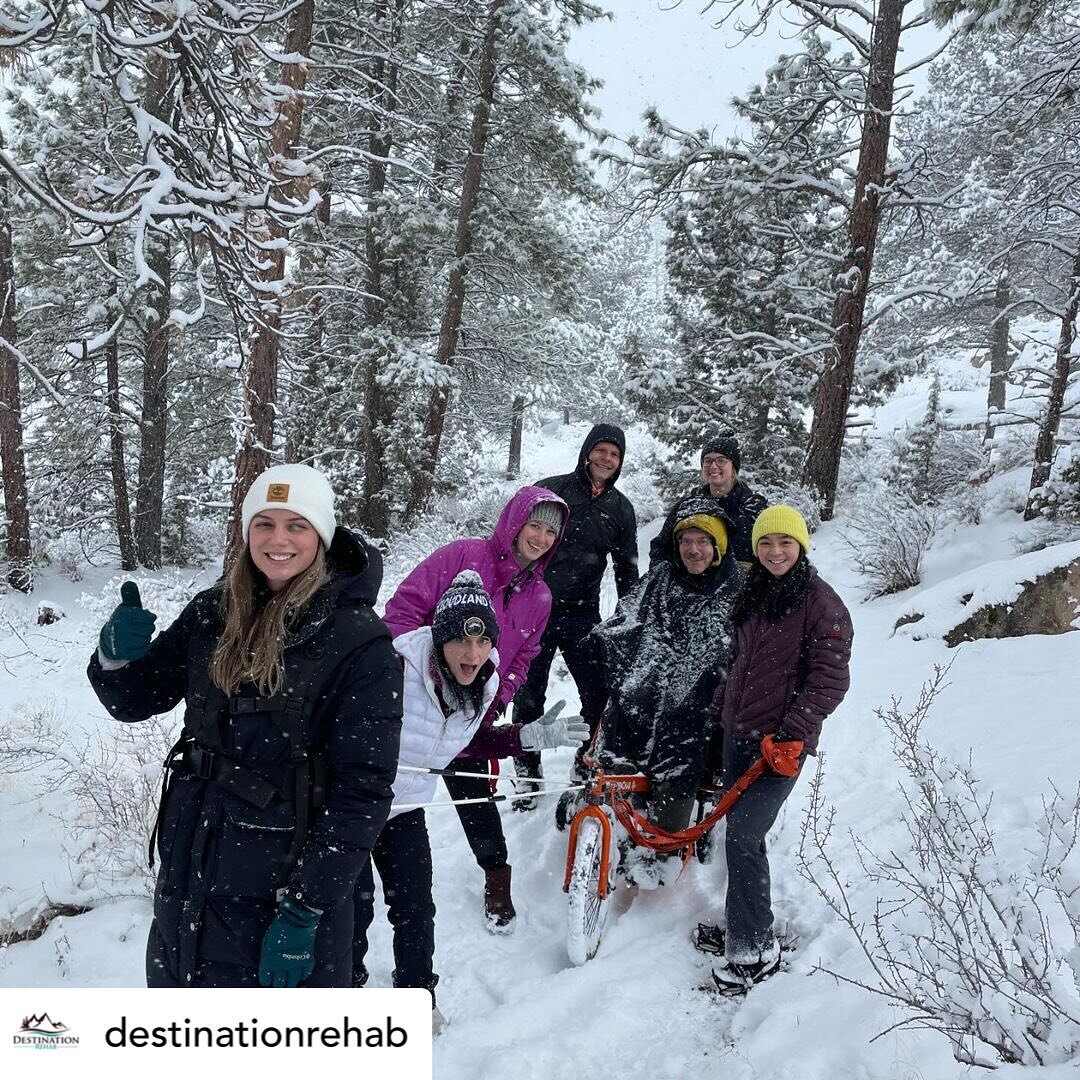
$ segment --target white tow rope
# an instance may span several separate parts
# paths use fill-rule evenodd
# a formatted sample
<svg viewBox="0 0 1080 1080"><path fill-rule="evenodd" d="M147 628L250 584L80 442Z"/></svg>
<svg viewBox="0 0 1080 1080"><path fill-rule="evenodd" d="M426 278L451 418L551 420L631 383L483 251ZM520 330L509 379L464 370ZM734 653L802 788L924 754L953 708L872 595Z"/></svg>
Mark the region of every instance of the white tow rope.
<svg viewBox="0 0 1080 1080"><path fill-rule="evenodd" d="M559 785L558 786L510 795L501 794L458 800L441 800L424 803L402 804L393 804L393 811L404 811L435 807L454 806L522 800L554 795L560 795L566 792L584 790L585 783L568 784L564 781L548 780L541 778L524 778L504 777L511 780L517 780L531 784ZM473 778L494 779L500 778L500 774L488 773L458 772L453 770L399 765L399 771L447 776L457 776Z"/></svg>

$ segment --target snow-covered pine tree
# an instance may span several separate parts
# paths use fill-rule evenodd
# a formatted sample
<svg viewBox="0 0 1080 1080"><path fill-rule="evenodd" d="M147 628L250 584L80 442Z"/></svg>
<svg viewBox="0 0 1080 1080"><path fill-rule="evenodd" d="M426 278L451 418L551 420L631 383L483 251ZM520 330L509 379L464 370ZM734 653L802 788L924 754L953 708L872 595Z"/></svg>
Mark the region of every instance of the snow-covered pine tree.
<svg viewBox="0 0 1080 1080"><path fill-rule="evenodd" d="M1006 106L1014 90L1014 71L1024 65L1025 46L1000 33L977 32L959 36L930 68L927 92L910 111L898 116L895 144L906 196L896 200L886 218L881 251L867 317L867 352L874 355L892 352L910 357L916 367L929 357L928 345L986 347L991 370L988 388L986 436L989 441L1004 418L1006 379L1018 347L1009 340L1011 320L1030 308L1042 291L1042 257L1021 241L1027 225L1015 211L1037 178L1024 173L1043 136L1038 124L1017 123Z"/></svg>
<svg viewBox="0 0 1080 1080"><path fill-rule="evenodd" d="M796 480L806 439L802 421L816 371L833 338L828 324L832 274L839 259L841 236L836 212L846 204L845 180L837 165L845 140L824 42L808 33L798 53L779 57L763 83L734 104L749 126L749 134L718 146L703 132L685 132L650 114L648 135L632 142L631 168L638 176L638 206L666 206L669 306L676 356L663 399L650 413L657 435L693 456L706 429L725 426L741 432L756 473L782 485ZM637 382L653 393L660 387L640 374ZM792 178L783 185L771 182L779 171Z"/></svg>
<svg viewBox="0 0 1080 1080"><path fill-rule="evenodd" d="M388 535L393 510L405 491L417 441L409 403L421 378L431 334L431 283L436 273L436 254L448 234L447 221L431 173L447 74L458 61L459 34L453 29L454 10L444 4L378 0L358 5L323 0L314 26L305 136L318 169L323 203L293 238L298 253L292 322L297 331L283 342L285 406L290 459L311 460L331 476L345 516L376 538Z"/></svg>
<svg viewBox="0 0 1080 1080"><path fill-rule="evenodd" d="M142 306L128 315L144 328L143 432L136 532L144 562L159 560L169 354L174 329L198 317L214 300L228 304L241 324L256 328L240 340L245 353L272 340L284 283L282 241L293 224L310 213L317 202L305 181L307 166L294 157L291 142L298 98L293 73L306 67L281 47L302 44L302 22L311 5L280 5L268 0L239 8L211 4L166 11L148 0L117 0L106 8L62 6L39 15L8 11L1 47L18 47L30 54L26 92L42 94L56 77L48 62L83 63L90 95L83 112L98 102L106 137L93 143L98 152L72 159L63 124L58 138L40 143L29 160L3 154L3 164L24 189L64 219L78 245L96 248L99 261L112 235L121 259L130 251L130 288L143 292ZM240 419L243 431L257 431L258 444L248 456L257 468L263 448L270 448L275 395L272 362L255 365ZM195 290L194 306L185 311L174 306L173 283L185 266Z"/></svg>
<svg viewBox="0 0 1080 1080"><path fill-rule="evenodd" d="M859 136L852 150L854 189L844 221L847 233L845 249L835 276L831 326L836 340L817 381L810 438L802 475L803 484L820 494L823 520L832 516L848 409L855 378L855 366L883 207L895 194L895 183L887 168L893 114L896 102L898 62L902 44L931 18L916 0L884 0L870 8L834 0L716 0L713 6L724 22L738 18L747 35L773 20L782 20L803 32L816 31L829 40L839 40L851 49L850 58L836 56L826 77L837 89L832 99L848 119L836 123L845 129L855 124ZM794 177L784 169L770 178L773 185L790 185ZM904 71L910 71L926 60L905 63Z"/></svg>
<svg viewBox="0 0 1080 1080"><path fill-rule="evenodd" d="M147 249L177 233L170 222L143 221L139 229L116 223L104 235L83 220L96 215L94 197L110 201L96 186L138 169L141 151L130 121L130 104L117 95L113 82L96 77L85 41L65 25L52 42L33 49L34 64L5 86L9 168L59 194L59 204L23 183L12 188L17 227L15 254L20 301L26 314L23 327L28 425L30 504L42 559L66 559L73 543L76 562L107 552L129 568L135 564L129 496L139 490L143 527L139 552L145 564L184 557L174 543L177 522L187 516L212 441L230 438L226 417L207 417L201 404L193 417L184 400L228 400L234 378L215 363L235 337L228 306L220 300L207 308L210 248L174 243L170 259L158 267L158 281L171 281L167 295L154 281L139 282L139 242ZM147 355L165 333L170 347L156 351L157 375L147 374ZM195 453L189 436L193 429L204 437L204 452ZM68 215L62 202L74 198L76 209Z"/></svg>
<svg viewBox="0 0 1080 1080"><path fill-rule="evenodd" d="M1045 406L1040 421L1024 517L1029 520L1039 514L1044 485L1051 479L1058 450L1061 426L1071 407L1067 396L1080 368L1076 361L1077 323L1080 312L1080 75L1075 61L1080 43L1080 15L1074 5L1051 0L1038 26L1029 35L1034 62L1030 69L1016 73L1017 89L1012 102L1022 121L1037 120L1045 136L1038 155L1029 165L1030 174L1042 180L1039 198L1028 202L1028 215L1035 227L1032 240L1048 254L1053 270L1054 294L1046 309L1055 318L1059 328L1052 369L1048 374ZM1077 418L1076 401L1071 403L1074 423Z"/></svg>
<svg viewBox="0 0 1080 1080"><path fill-rule="evenodd" d="M468 272L453 370L437 365L438 326L444 314L448 274L455 261L463 166L468 157L476 67L473 61L486 4L374 4L383 32L341 36L335 23L316 31L312 99L337 101L335 113L312 111L311 141L367 147L363 155L315 151L332 202L328 220L313 226L299 248L318 252L300 271L302 295L322 295L317 350L290 339L284 352L292 381L288 408L299 456L315 454L339 484L346 511L373 535L384 537L402 515L420 462L424 418L435 386L454 388L444 425L453 458L482 431L508 431L513 398L520 390L528 401L559 393L588 353L591 317L574 282L580 282L591 238L582 238L575 201L591 193L591 180L574 155L577 146L561 122L586 123L587 76L565 60L566 20L578 5L510 4L503 34L482 178L469 233ZM441 489L457 472L452 469L435 477ZM369 56L359 81L356 57Z"/></svg>
<svg viewBox="0 0 1080 1080"><path fill-rule="evenodd" d="M477 81L469 101L470 128L461 173L447 170L456 209L455 238L435 357L434 379L424 417L423 442L407 504L407 513L425 506L433 491L447 409L453 390L453 375L466 317L466 276L477 264L477 255L502 252L499 245L513 239L506 234L513 216L502 216L502 239L479 242L487 210L507 201L494 182L502 177L483 159L490 143L493 160L514 147L517 157L503 156L503 160L516 166L506 179L510 189L523 192L532 185L545 184L556 192L579 194L584 175L574 156L576 147L562 126L565 121L582 128L588 123L584 98L592 84L581 68L566 59L567 28L600 17L601 9L583 0L490 0L484 11L477 66ZM527 128L514 128L515 114L526 118ZM549 261L549 277L556 264ZM515 148L511 133L518 137Z"/></svg>
<svg viewBox="0 0 1080 1080"><path fill-rule="evenodd" d="M12 241L10 182L6 175L0 175L0 472L4 497L6 580L11 587L22 592L30 592L33 586L29 502L23 441L23 416L20 387L16 300L17 294Z"/></svg>
<svg viewBox="0 0 1080 1080"><path fill-rule="evenodd" d="M450 419L453 433L477 427L508 434L514 397L522 397L525 407L563 403L568 386L588 386L596 378L598 339L595 302L583 285L601 240L592 222L601 192L581 158L581 145L569 130L586 131L592 120L587 95L595 83L565 56L570 28L599 14L591 5L571 4L564 7L540 5L514 13L501 56L502 76L496 90L487 148L486 170L474 223L469 287L462 313L462 335L457 351L462 391Z"/></svg>

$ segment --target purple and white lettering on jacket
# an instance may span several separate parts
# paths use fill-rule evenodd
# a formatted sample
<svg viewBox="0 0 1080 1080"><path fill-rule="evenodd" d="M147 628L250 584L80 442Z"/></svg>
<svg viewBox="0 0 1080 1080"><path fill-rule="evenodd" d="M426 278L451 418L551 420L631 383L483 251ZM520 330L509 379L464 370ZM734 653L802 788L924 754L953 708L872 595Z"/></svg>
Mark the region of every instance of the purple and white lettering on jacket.
<svg viewBox="0 0 1080 1080"><path fill-rule="evenodd" d="M492 601L500 630L498 644L500 685L495 704L504 709L525 680L531 660L538 652L551 608L551 595L542 575L557 547L563 531L543 557L523 570L513 555L512 544L534 508L541 502L555 502L563 508L565 522L568 509L561 498L545 488L528 486L520 489L503 508L491 537L462 539L440 547L425 559L404 579L386 605L384 620L394 637L433 622L437 602L459 572L468 568L478 572ZM489 713L467 751L470 758L480 758L490 755L484 744L495 714ZM499 739L498 756L506 755L505 739Z"/></svg>

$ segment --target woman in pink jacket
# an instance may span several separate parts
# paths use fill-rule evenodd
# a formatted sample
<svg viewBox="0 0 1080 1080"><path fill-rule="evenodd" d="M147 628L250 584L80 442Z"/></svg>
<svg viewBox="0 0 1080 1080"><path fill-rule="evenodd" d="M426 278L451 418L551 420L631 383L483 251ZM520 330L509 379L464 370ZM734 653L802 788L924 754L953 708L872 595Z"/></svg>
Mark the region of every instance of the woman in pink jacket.
<svg viewBox="0 0 1080 1080"><path fill-rule="evenodd" d="M433 622L437 602L461 570L476 570L493 602L499 629L499 692L470 743L450 767L462 773L486 773L488 759L516 756L524 750L539 750L582 742L575 717L544 724L494 726L516 692L524 684L531 660L538 653L551 608L551 595L542 575L556 548L569 513L565 501L544 487L521 488L503 508L491 537L461 539L441 547L418 565L402 582L387 604L384 619L394 637ZM470 846L485 875L485 925L494 933L511 933L516 915L510 895L510 868L498 807L489 801L457 806ZM487 779L446 775L446 787L454 800L490 797Z"/></svg>

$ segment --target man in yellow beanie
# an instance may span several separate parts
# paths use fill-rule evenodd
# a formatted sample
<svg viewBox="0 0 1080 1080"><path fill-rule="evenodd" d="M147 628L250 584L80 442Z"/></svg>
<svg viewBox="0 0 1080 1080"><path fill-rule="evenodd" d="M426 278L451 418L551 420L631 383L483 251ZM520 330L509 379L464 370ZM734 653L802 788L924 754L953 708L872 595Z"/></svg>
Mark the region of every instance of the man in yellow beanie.
<svg viewBox="0 0 1080 1080"><path fill-rule="evenodd" d="M597 738L596 754L604 768L621 768L628 764L645 773L653 784L642 807L651 821L670 831L686 826L705 766L709 739L710 702L726 667L731 611L745 575L729 552L727 524L713 512L711 503L698 499L673 526L674 560L659 562L620 603L614 615L592 632L599 644L610 695ZM652 858L637 858L632 876L640 888L656 887L661 870Z"/></svg>

